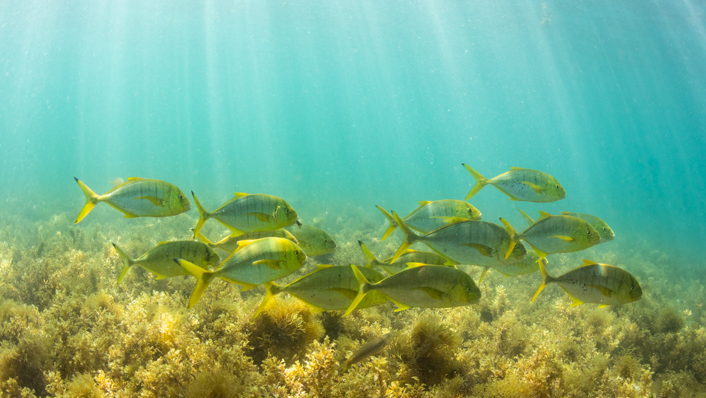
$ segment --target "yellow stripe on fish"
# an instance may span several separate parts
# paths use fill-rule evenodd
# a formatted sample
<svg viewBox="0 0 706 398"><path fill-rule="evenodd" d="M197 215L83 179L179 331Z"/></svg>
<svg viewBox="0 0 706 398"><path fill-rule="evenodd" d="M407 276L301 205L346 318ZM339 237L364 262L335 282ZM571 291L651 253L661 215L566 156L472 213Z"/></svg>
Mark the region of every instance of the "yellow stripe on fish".
<svg viewBox="0 0 706 398"><path fill-rule="evenodd" d="M299 243L295 237L288 231L284 229L278 229L274 230L254 232L250 232L235 236L230 235L218 242L212 242L202 234L199 232L196 237L202 242L214 249L219 249L229 253L232 253L238 249L240 241L255 240L270 237L275 237L287 239L297 244Z"/></svg>
<svg viewBox="0 0 706 398"><path fill-rule="evenodd" d="M75 220L75 224L79 223L98 203L103 202L125 214L125 218L146 217L165 217L180 214L190 209L190 201L179 188L169 183L160 180L131 177L124 183L101 195L96 194L80 180L75 177L74 178L86 197L86 203Z"/></svg>

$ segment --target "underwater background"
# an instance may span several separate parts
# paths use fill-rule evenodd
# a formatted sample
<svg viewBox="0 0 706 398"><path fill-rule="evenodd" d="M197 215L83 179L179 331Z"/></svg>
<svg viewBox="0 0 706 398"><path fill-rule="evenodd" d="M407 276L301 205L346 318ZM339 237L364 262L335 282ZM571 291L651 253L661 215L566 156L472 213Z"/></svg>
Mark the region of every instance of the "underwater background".
<svg viewBox="0 0 706 398"><path fill-rule="evenodd" d="M0 384L2 395L15 396L557 396L706 396L706 326L703 243L706 237L706 4L698 1L246 1L5 1L0 2ZM481 284L481 304L454 309L394 311L390 304L342 317L340 311L315 315L294 299L280 299L269 313L250 318L264 290L243 291L220 280L192 311L185 308L194 281L184 277L161 281L135 268L119 286L114 285L122 265L110 243L119 243L137 257L161 241L188 238L198 218L197 209L171 218L125 219L108 205L100 205L79 225L72 224L86 199L72 177L79 178L100 195L113 187L113 180L134 176L164 180L196 194L207 209L214 209L237 192L266 193L287 199L304 222L327 230L339 244L335 254L308 259L307 272L320 263L364 265L357 241L362 239L381 260L393 254L402 239L399 233L380 243L387 222L374 205L407 215L423 200L463 199L474 182L462 161L490 179L514 166L542 170L559 179L567 192L565 200L543 204L512 201L490 186L469 200L489 222L504 216L517 228L525 226L517 208L536 216L537 210L591 213L604 219L616 233L616 240L583 252L549 256L549 271L558 275L579 265L582 258L621 266L640 280L645 296L635 304L598 310L592 303L575 308L560 289L550 286L531 306L529 300L541 281L538 273L507 279L493 271ZM385 352L343 374L337 366L361 344L392 329L402 333ZM226 237L226 229L212 221L203 228L208 237ZM481 270L467 267L476 282Z"/></svg>

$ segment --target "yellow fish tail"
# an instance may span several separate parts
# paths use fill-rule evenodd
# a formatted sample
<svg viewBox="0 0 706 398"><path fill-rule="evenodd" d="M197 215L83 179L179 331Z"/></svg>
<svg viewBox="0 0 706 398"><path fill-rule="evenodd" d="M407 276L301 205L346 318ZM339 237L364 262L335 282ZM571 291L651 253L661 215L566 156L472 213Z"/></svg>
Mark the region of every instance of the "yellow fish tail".
<svg viewBox="0 0 706 398"><path fill-rule="evenodd" d="M488 180L479 173L469 166L464 163L461 163L474 178L476 180L476 184L474 186L468 194L465 199L466 201L472 197L485 186L488 184Z"/></svg>
<svg viewBox="0 0 706 398"><path fill-rule="evenodd" d="M344 314L345 317L350 314L360 303L367 293L368 289L367 289L370 284L365 277L355 265L351 265L351 267L357 280L359 284L359 290L356 296L349 307Z"/></svg>
<svg viewBox="0 0 706 398"><path fill-rule="evenodd" d="M378 264L379 264L379 262L362 241L359 240L358 242L364 255L366 259L366 268L370 268Z"/></svg>
<svg viewBox="0 0 706 398"><path fill-rule="evenodd" d="M199 232L206 220L210 218L210 213L205 210L198 200L193 191L191 191L193 197L197 208L199 212L199 219L196 226L194 230L194 237L197 237L199 234Z"/></svg>
<svg viewBox="0 0 706 398"><path fill-rule="evenodd" d="M134 260L118 246L113 243L113 246L117 253L121 258L124 264L117 282L118 285L126 275L129 270L134 263Z"/></svg>
<svg viewBox="0 0 706 398"><path fill-rule="evenodd" d="M264 309L267 305L274 297L277 293L278 294L281 290L280 286L273 282L265 282L264 285L266 292L265 296L253 316L253 318L257 317Z"/></svg>
<svg viewBox="0 0 706 398"><path fill-rule="evenodd" d="M533 302L536 298L538 296L548 283L552 282L554 279L549 275L544 266L544 262L540 260L537 260L539 265L540 272L542 277L542 281L538 289L532 298L531 302Z"/></svg>
<svg viewBox="0 0 706 398"><path fill-rule="evenodd" d="M376 205L376 206L383 214L390 223L381 240L385 240L391 233L395 231L398 225L395 221L393 216L387 211L381 207Z"/></svg>
<svg viewBox="0 0 706 398"><path fill-rule="evenodd" d="M99 201L99 196L88 187L81 181L75 177L74 178L85 195L87 200L86 203L75 221L75 224L79 223L96 205Z"/></svg>
<svg viewBox="0 0 706 398"><path fill-rule="evenodd" d="M413 243L421 238L413 232L393 210L392 215L394 216L395 220L403 234L403 241L400 247L390 261L390 264L394 263Z"/></svg>
<svg viewBox="0 0 706 398"><path fill-rule="evenodd" d="M204 292L214 277L214 272L208 271L186 260L175 258L174 261L197 279L197 283L193 291L187 306L188 309L192 308Z"/></svg>
<svg viewBox="0 0 706 398"><path fill-rule="evenodd" d="M506 228L509 234L510 234L511 240L509 244L508 249L505 255L505 259L507 259L510 255L514 249L514 248L519 241L520 239L517 233L513 227L506 220L502 218L500 218L501 221Z"/></svg>

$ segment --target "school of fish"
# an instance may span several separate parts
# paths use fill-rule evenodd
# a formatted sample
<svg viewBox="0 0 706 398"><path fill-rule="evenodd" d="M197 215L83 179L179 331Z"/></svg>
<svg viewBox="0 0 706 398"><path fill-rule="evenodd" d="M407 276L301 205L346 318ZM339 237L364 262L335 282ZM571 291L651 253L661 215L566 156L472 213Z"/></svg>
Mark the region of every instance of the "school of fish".
<svg viewBox="0 0 706 398"><path fill-rule="evenodd" d="M199 215L192 240L162 242L136 259L132 258L117 245L113 244L124 265L117 282L121 282L132 266L137 265L154 274L157 279L190 275L197 280L187 308L193 307L215 277L240 285L244 291L263 284L266 294L254 315L259 315L276 294L287 293L306 303L314 311L344 310L346 315L357 309L368 308L392 301L399 311L414 307L439 308L463 306L478 303L481 297L480 289L470 275L457 267L462 264L482 267L479 284L490 268L510 277L541 271L542 281L532 300L536 298L547 284L557 284L573 301L573 306L588 303L604 306L630 303L641 299L642 290L634 276L619 267L587 260L575 269L557 277L550 276L546 269L550 262L546 257L556 253L576 252L613 239L615 234L605 221L593 215L571 212L554 215L541 211L537 220L520 210L529 227L520 233L502 217L498 225L481 219L481 212L467 201L487 185L492 185L515 201L546 203L563 199L566 194L561 184L552 176L538 170L515 168L488 180L468 165L463 164L476 182L464 201L452 199L420 202L418 208L405 217L377 206L389 223L382 240L399 228L403 236L403 243L391 258L380 261L359 241L366 263L364 267L353 265L319 265L316 270L283 286L275 282L301 269L308 257L330 254L336 250L336 242L328 233L314 226L300 224L298 213L282 198L264 194L235 193L234 197L212 211L206 210L192 192ZM75 179L87 199L75 222L83 220L97 204L103 202L121 212L128 218L173 216L190 210L190 201L178 187L160 180L133 177L102 195L96 194L79 179ZM200 232L204 222L213 218L231 231L229 237L213 243ZM381 350L390 338L386 334L365 346L346 363L345 368L358 361ZM427 246L431 251L412 250L410 246ZM216 250L228 255L223 261Z"/></svg>

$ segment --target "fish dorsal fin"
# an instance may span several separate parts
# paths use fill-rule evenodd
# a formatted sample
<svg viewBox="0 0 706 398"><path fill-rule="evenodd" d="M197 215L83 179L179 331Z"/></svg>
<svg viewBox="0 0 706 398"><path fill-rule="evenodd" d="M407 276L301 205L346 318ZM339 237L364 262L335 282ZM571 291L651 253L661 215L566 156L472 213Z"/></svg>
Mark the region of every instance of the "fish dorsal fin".
<svg viewBox="0 0 706 398"><path fill-rule="evenodd" d="M136 177L128 177L128 181L133 181L144 180L144 178Z"/></svg>
<svg viewBox="0 0 706 398"><path fill-rule="evenodd" d="M418 202L420 206L421 207L425 206L434 202L431 201L420 201Z"/></svg>
<svg viewBox="0 0 706 398"><path fill-rule="evenodd" d="M158 242L158 246L161 245L167 244L172 242L168 241L160 241L162 242Z"/></svg>
<svg viewBox="0 0 706 398"><path fill-rule="evenodd" d="M559 213L562 215L573 216L571 215L576 214L572 212L562 211Z"/></svg>
<svg viewBox="0 0 706 398"><path fill-rule="evenodd" d="M234 196L237 198L249 195L250 194L240 192L236 192L235 191Z"/></svg>
<svg viewBox="0 0 706 398"><path fill-rule="evenodd" d="M595 262L590 260L585 259L583 260L583 264L582 266L598 265L599 264Z"/></svg>
<svg viewBox="0 0 706 398"><path fill-rule="evenodd" d="M552 215L546 212L540 210L539 212L540 216L539 220L537 221L542 220L551 217L552 217Z"/></svg>
<svg viewBox="0 0 706 398"><path fill-rule="evenodd" d="M334 267L334 265L328 264L317 264L317 269L320 270L327 269L333 267Z"/></svg>
<svg viewBox="0 0 706 398"><path fill-rule="evenodd" d="M524 170L524 168L518 167L512 167L509 169L514 170Z"/></svg>
<svg viewBox="0 0 706 398"><path fill-rule="evenodd" d="M238 244L238 248L234 251L236 252L251 244L257 240L241 240L237 242Z"/></svg>

